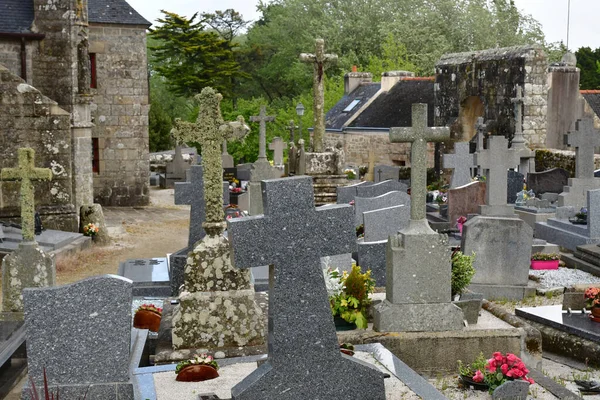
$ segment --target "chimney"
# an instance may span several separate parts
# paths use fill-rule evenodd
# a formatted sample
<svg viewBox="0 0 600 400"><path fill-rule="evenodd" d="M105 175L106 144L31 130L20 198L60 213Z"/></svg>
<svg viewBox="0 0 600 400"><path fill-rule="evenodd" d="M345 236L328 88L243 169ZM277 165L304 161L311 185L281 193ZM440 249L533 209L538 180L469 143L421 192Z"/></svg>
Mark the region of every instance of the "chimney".
<svg viewBox="0 0 600 400"><path fill-rule="evenodd" d="M344 95L347 95L353 91L363 83L368 83L372 82L372 74L367 72L355 72L355 66L353 66L353 72L346 73L344 77Z"/></svg>
<svg viewBox="0 0 600 400"><path fill-rule="evenodd" d="M407 71L390 71L382 73L381 86L382 91L388 91L399 81L403 78L408 77L414 77L414 73Z"/></svg>

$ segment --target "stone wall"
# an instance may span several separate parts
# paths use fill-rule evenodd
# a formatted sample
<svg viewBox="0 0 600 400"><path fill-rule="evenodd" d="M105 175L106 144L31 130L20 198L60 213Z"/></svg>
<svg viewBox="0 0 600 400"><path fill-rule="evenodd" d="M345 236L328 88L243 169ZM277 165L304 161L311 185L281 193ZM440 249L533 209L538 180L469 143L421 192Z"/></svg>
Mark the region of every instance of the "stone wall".
<svg viewBox="0 0 600 400"><path fill-rule="evenodd" d="M57 103L44 96L40 92L6 69L0 66L0 124L4 133L0 136L0 169L18 167L17 148L30 147L35 150L35 167L50 168L54 174L51 182L35 182L35 206L42 216L42 220L46 228L74 231L78 231L78 220L76 210L72 203L71 138L71 114L58 107ZM0 219L18 222L20 217L20 204L19 200L20 186L19 182L2 182L0 190Z"/></svg>
<svg viewBox="0 0 600 400"><path fill-rule="evenodd" d="M516 85L523 87L524 104L523 111L523 131L526 139L533 148L545 147L546 131L546 120L548 89L547 80L547 59L541 48L533 46L524 46L463 53L449 54L442 57L436 66L435 103L435 126L452 125L452 136L455 141L469 141L475 134L474 125L478 117L483 116L492 134L499 134L511 139L515 132L514 104L510 100L516 96Z"/></svg>
<svg viewBox="0 0 600 400"><path fill-rule="evenodd" d="M14 38L0 38L0 64L7 68L12 74L22 77L21 74L22 69L21 62L21 40ZM26 59L26 66L27 82L32 85L32 76L33 72L32 67L32 53L37 50L37 42L25 41Z"/></svg>
<svg viewBox="0 0 600 400"><path fill-rule="evenodd" d="M103 205L122 206L145 205L149 203L149 159L148 114L149 109L146 46L146 27L117 25L90 24L90 53L96 54L97 88L93 90L92 117L95 125L92 135L97 138L100 151L99 158L99 173L94 175L94 201Z"/></svg>

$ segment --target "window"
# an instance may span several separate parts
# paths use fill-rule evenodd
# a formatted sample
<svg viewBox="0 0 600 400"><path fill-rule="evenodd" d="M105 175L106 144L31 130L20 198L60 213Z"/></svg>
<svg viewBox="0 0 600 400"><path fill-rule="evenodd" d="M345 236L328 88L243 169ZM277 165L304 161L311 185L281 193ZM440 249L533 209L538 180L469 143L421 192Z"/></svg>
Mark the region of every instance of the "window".
<svg viewBox="0 0 600 400"><path fill-rule="evenodd" d="M349 112L353 110L361 101L361 99L355 99L342 111L345 112Z"/></svg>
<svg viewBox="0 0 600 400"><path fill-rule="evenodd" d="M95 53L91 53L89 54L90 66L90 71L91 75L90 88L97 88L97 76L96 59L96 55Z"/></svg>
<svg viewBox="0 0 600 400"><path fill-rule="evenodd" d="M93 173L99 173L99 145L98 138L92 138L92 169Z"/></svg>

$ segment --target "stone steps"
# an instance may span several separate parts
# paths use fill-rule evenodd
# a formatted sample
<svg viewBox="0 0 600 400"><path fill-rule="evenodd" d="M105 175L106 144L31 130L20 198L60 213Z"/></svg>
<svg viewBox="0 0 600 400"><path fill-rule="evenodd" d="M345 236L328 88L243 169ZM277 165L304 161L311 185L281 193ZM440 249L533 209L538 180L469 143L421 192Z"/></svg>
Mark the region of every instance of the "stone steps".
<svg viewBox="0 0 600 400"><path fill-rule="evenodd" d="M600 267L576 257L575 255L569 254L561 254L561 260L565 262L565 265L570 268L577 269L600 277Z"/></svg>
<svg viewBox="0 0 600 400"><path fill-rule="evenodd" d="M337 187L346 186L349 182L346 175L343 175L321 175L313 176L313 183L315 202L315 206L319 206L329 204L336 204L337 198Z"/></svg>

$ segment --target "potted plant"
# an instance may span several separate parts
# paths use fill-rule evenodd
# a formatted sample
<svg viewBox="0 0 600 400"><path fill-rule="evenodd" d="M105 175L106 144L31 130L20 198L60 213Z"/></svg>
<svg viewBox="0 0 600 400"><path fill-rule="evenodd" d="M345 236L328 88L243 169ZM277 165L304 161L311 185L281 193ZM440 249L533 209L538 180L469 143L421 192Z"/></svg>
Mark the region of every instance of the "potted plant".
<svg viewBox="0 0 600 400"><path fill-rule="evenodd" d="M560 255L555 253L543 253L539 252L535 253L531 256L531 269L536 270L554 270L558 269L560 261Z"/></svg>
<svg viewBox="0 0 600 400"><path fill-rule="evenodd" d="M198 382L213 379L219 376L218 372L219 367L213 356L204 353L200 355L197 355L191 359L182 361L177 364L175 372L177 375L176 380L186 382Z"/></svg>
<svg viewBox="0 0 600 400"><path fill-rule="evenodd" d="M591 316L594 321L600 322L600 288L596 287L591 287L586 290L584 295L586 300L586 305L590 310L592 315Z"/></svg>
<svg viewBox="0 0 600 400"><path fill-rule="evenodd" d="M338 269L332 270L324 270L325 278L332 311L337 330L366 329L368 325L367 318L368 307L371 302L369 295L374 292L375 281L371 276L371 272L369 269L366 273L362 273L360 267L353 263L350 273L344 271L341 275Z"/></svg>
<svg viewBox="0 0 600 400"><path fill-rule="evenodd" d="M162 316L162 308L156 306L152 304L142 304L136 311L134 318L133 324L134 328L143 329L147 329L153 332L158 332Z"/></svg>
<svg viewBox="0 0 600 400"><path fill-rule="evenodd" d="M578 213L576 213L574 218L570 218L569 221L574 224L586 225L587 223L588 212L587 208L583 207L582 207Z"/></svg>
<svg viewBox="0 0 600 400"><path fill-rule="evenodd" d="M481 303L482 297L478 296L472 296L468 299L463 299L462 295L471 282L475 272L473 265L475 258L475 253L469 256L465 255L460 251L455 251L452 255L452 264L451 287L452 299L456 299L459 295L461 298L452 302L462 309L466 320L470 324L477 324L479 313L481 309Z"/></svg>
<svg viewBox="0 0 600 400"><path fill-rule="evenodd" d="M92 223L88 223L82 228L84 236L88 236L92 238L92 240L94 240L99 231L99 227L96 224Z"/></svg>
<svg viewBox="0 0 600 400"><path fill-rule="evenodd" d="M351 168L347 168L343 171L347 178L348 180L352 180L356 179L356 175L355 171Z"/></svg>
<svg viewBox="0 0 600 400"><path fill-rule="evenodd" d="M476 390L486 391L489 389L489 385L484 380L483 370L484 372L487 360L481 352L473 363L464 365L460 359L458 362L459 378L463 385L467 387L470 387Z"/></svg>
<svg viewBox="0 0 600 400"><path fill-rule="evenodd" d="M435 199L435 202L438 204L439 210L440 217L447 218L448 210L448 203L447 205L448 196L446 192L444 191L440 191L440 192Z"/></svg>

